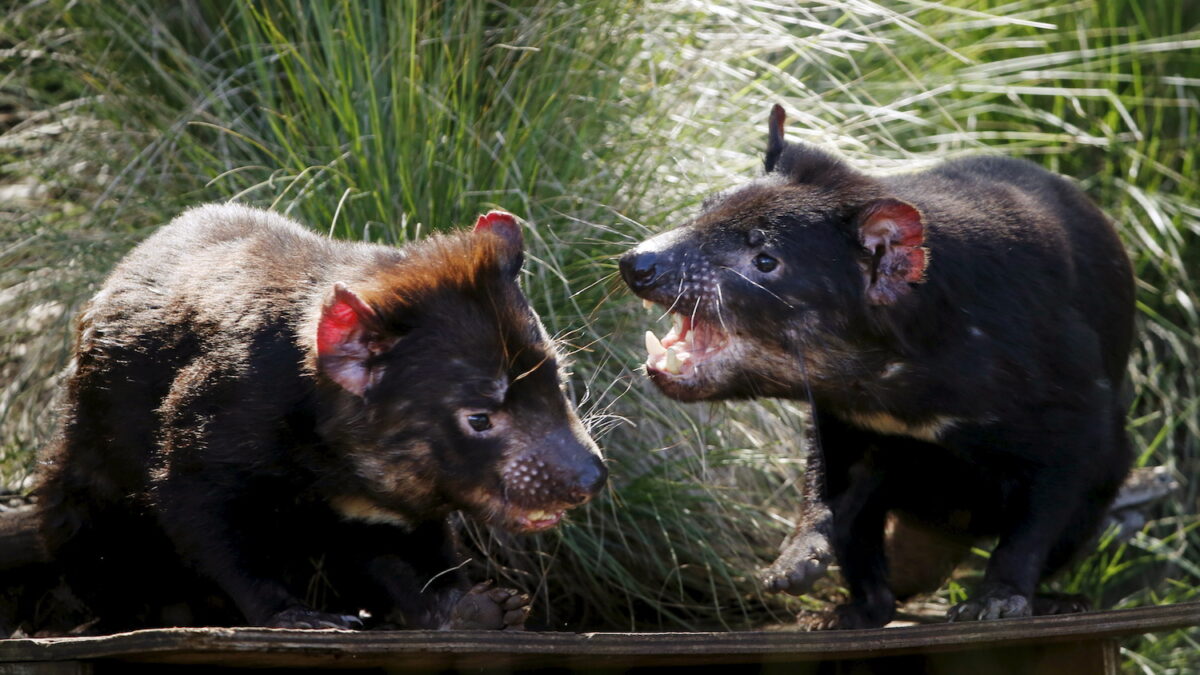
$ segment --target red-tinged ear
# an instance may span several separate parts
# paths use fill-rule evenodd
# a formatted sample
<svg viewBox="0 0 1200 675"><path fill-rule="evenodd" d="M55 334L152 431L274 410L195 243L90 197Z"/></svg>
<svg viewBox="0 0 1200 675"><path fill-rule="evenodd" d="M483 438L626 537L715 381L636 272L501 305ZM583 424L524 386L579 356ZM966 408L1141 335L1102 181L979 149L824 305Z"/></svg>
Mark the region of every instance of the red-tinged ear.
<svg viewBox="0 0 1200 675"><path fill-rule="evenodd" d="M317 331L318 368L329 378L353 394L363 396L370 385L381 375L381 371L370 363L370 357L389 349L396 339L384 337L378 314L343 283L338 282L323 306Z"/></svg>
<svg viewBox="0 0 1200 675"><path fill-rule="evenodd" d="M768 143L764 158L764 167L767 174L772 172L786 144L784 137L784 124L786 117L785 109L780 104L775 104L770 111L768 126Z"/></svg>
<svg viewBox="0 0 1200 675"><path fill-rule="evenodd" d="M889 198L877 200L866 206L860 214L858 229L859 241L869 255L863 264L867 298L872 305L891 305L911 291L911 284L924 282L930 254L924 246L924 226L920 212L912 204Z"/></svg>
<svg viewBox="0 0 1200 675"><path fill-rule="evenodd" d="M507 259L506 270L515 277L523 262L523 236L521 226L516 217L509 213L498 210L494 210L478 217L474 227L474 233L491 233L500 237L507 243L506 250Z"/></svg>
<svg viewBox="0 0 1200 675"><path fill-rule="evenodd" d="M512 214L498 210L494 210L478 217L474 227L474 232L490 232L500 236L519 249L523 249L523 238L520 224Z"/></svg>

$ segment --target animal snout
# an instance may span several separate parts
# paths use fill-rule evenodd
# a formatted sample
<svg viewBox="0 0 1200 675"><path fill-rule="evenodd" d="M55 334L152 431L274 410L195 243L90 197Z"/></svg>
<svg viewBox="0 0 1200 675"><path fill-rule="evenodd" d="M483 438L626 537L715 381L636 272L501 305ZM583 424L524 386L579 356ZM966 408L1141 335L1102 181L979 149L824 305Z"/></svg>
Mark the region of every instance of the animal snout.
<svg viewBox="0 0 1200 675"><path fill-rule="evenodd" d="M567 497L572 505L579 505L585 503L603 487L608 477L608 471L599 457L592 456L584 464L577 474L573 485L567 490Z"/></svg>
<svg viewBox="0 0 1200 675"><path fill-rule="evenodd" d="M624 281L635 291L648 289L654 286L658 277L657 262L658 255L652 251L643 251L633 250L622 256L619 261L619 265Z"/></svg>

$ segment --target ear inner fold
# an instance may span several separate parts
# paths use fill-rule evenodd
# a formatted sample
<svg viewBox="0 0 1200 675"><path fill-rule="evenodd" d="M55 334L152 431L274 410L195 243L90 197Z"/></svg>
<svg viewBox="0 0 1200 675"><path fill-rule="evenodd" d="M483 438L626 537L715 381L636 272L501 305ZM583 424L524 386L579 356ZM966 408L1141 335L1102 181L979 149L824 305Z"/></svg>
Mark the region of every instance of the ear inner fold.
<svg viewBox="0 0 1200 675"><path fill-rule="evenodd" d="M924 282L929 258L927 249L922 246L924 242L924 225L919 211L912 205L896 199L881 199L867 206L860 217L859 240L862 246L873 254L866 270L867 298L871 304L882 305L892 304L912 290L909 285Z"/></svg>
<svg viewBox="0 0 1200 675"><path fill-rule="evenodd" d="M367 361L372 354L382 349L384 344L379 333L378 317L374 311L343 283L335 283L333 294L323 307L317 330L318 365L321 371L345 389L359 396L363 396L372 376Z"/></svg>

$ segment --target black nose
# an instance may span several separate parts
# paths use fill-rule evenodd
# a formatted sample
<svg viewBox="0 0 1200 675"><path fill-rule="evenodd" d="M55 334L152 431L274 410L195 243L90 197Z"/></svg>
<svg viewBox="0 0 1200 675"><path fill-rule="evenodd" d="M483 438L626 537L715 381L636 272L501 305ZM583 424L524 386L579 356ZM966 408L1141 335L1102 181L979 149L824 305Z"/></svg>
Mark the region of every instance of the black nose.
<svg viewBox="0 0 1200 675"><path fill-rule="evenodd" d="M625 254L619 261L619 266L625 282L634 290L643 290L654 286L657 276L656 264L657 260L656 254L652 252L639 252L635 250Z"/></svg>
<svg viewBox="0 0 1200 675"><path fill-rule="evenodd" d="M587 501L601 489L607 481L608 475L607 469L600 458L593 456L584 466L577 476L573 488L568 492L574 506Z"/></svg>

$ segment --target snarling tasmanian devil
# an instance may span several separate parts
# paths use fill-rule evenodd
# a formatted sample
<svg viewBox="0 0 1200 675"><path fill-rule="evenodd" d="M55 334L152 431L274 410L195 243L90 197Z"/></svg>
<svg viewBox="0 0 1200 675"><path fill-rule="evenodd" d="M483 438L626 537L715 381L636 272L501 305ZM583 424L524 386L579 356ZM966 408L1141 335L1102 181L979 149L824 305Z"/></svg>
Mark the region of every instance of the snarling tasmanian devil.
<svg viewBox="0 0 1200 675"><path fill-rule="evenodd" d="M520 224L503 211L481 215L473 230L438 236L401 248L332 241L273 213L236 206L206 206L189 211L139 246L119 265L81 314L59 441L46 453L39 491L45 541L77 593L89 601L105 629L172 623L245 623L277 627L354 627L368 614L380 625L418 627L521 627L529 598L512 590L469 585L461 574L446 516L454 509L512 531L533 533L556 525L567 508L587 502L607 478L598 452L563 393L557 352L516 283L524 254Z"/></svg>
<svg viewBox="0 0 1200 675"><path fill-rule="evenodd" d="M765 177L708 200L698 217L643 243L620 259L622 276L640 298L666 309L676 324L664 338L647 334L648 375L665 395L688 401L773 396L812 401L815 436L808 469L805 514L763 580L771 590L803 593L835 554L853 597L818 625L871 628L889 622L899 590L889 583L885 526L890 516L900 527L958 553L977 538L998 537L982 582L967 601L949 611L952 620L1006 617L1078 608L1034 597L1039 582L1064 566L1091 537L1130 464L1120 393L1132 334L1133 288L1130 263L1107 217L1071 182L1027 162L994 157L953 160L915 174L871 177L814 148L783 140L783 110L776 105L770 117Z"/></svg>

